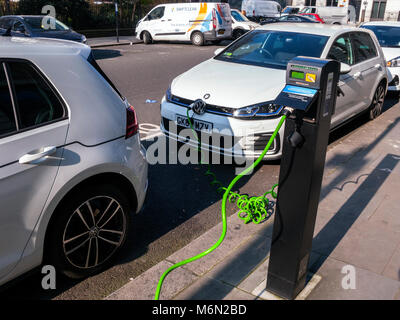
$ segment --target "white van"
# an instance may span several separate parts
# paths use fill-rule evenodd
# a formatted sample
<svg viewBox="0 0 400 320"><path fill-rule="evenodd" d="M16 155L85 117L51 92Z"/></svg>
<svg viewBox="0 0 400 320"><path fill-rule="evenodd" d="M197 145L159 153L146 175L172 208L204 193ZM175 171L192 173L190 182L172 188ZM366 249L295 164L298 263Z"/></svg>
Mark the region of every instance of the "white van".
<svg viewBox="0 0 400 320"><path fill-rule="evenodd" d="M241 8L242 12L245 16L251 20L258 21L263 18L276 18L280 17L281 8L280 4L274 1L260 0L243 0Z"/></svg>
<svg viewBox="0 0 400 320"><path fill-rule="evenodd" d="M173 3L159 5L154 8L142 19L138 23L136 27L136 37L148 44L158 40L177 41L190 41L195 45L201 46L207 41L217 43L224 39L230 39L232 32L232 26L230 8L228 3Z"/></svg>
<svg viewBox="0 0 400 320"><path fill-rule="evenodd" d="M331 6L325 7L307 6L300 10L300 13L313 13L317 14L328 24L337 24L344 25L348 23L349 22L349 18L348 9L345 7L337 7Z"/></svg>
<svg viewBox="0 0 400 320"><path fill-rule="evenodd" d="M236 9L231 9L232 27L233 31L232 32L232 38L235 39L239 38L241 36L247 32L255 29L260 26L259 24L252 21L251 21L238 10Z"/></svg>

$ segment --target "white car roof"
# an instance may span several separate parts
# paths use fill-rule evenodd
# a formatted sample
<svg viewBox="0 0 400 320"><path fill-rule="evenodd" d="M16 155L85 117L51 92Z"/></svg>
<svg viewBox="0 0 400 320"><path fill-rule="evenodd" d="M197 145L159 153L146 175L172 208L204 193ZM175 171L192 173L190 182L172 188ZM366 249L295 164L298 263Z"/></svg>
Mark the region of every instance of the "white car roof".
<svg viewBox="0 0 400 320"><path fill-rule="evenodd" d="M396 27L400 27L400 22L394 21L374 21L376 22L370 22L364 23L360 26L370 25L371 26L385 26Z"/></svg>
<svg viewBox="0 0 400 320"><path fill-rule="evenodd" d="M358 28L350 26L336 25L323 24L311 23L281 23L273 23L264 25L258 28L258 30L272 30L292 32L299 33L303 33L333 37L334 37L343 33L353 31L358 31L363 30Z"/></svg>
<svg viewBox="0 0 400 320"><path fill-rule="evenodd" d="M91 50L89 46L75 42L66 40L51 39L45 38L35 38L13 37L4 36L0 35L0 57L5 58L28 58L32 56L43 55L81 55L85 58L89 57Z"/></svg>

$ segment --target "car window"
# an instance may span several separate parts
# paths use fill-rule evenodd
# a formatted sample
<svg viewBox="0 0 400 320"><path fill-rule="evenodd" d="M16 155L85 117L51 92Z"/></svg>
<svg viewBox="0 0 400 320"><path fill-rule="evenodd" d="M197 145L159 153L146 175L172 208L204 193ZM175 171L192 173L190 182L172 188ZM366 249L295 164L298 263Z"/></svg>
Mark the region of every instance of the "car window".
<svg viewBox="0 0 400 320"><path fill-rule="evenodd" d="M29 64L25 62L8 62L9 72L15 91L15 100L19 116L19 125L20 129L41 125L45 123L65 117L65 111L60 101L51 88L37 71Z"/></svg>
<svg viewBox="0 0 400 320"><path fill-rule="evenodd" d="M20 21L16 21L13 26L12 30L16 32L23 32L25 31L25 27L23 23Z"/></svg>
<svg viewBox="0 0 400 320"><path fill-rule="evenodd" d="M357 32L358 33L354 33L351 35L355 56L355 62L356 64L367 60L377 56L377 53L376 48L373 41L369 35L365 33Z"/></svg>
<svg viewBox="0 0 400 320"><path fill-rule="evenodd" d="M164 15L164 13L165 7L163 6L155 9L149 13L148 18L150 20L161 19Z"/></svg>
<svg viewBox="0 0 400 320"><path fill-rule="evenodd" d="M15 120L14 111L11 98L10 92L5 73L3 64L0 64L0 136L11 133L17 129Z"/></svg>
<svg viewBox="0 0 400 320"><path fill-rule="evenodd" d="M7 29L12 25L12 19L8 18L3 18L1 19L0 20L0 28Z"/></svg>
<svg viewBox="0 0 400 320"><path fill-rule="evenodd" d="M337 38L331 47L327 56L328 59L333 59L345 64L352 65L354 64L354 60L352 46L349 35L345 35L338 38Z"/></svg>

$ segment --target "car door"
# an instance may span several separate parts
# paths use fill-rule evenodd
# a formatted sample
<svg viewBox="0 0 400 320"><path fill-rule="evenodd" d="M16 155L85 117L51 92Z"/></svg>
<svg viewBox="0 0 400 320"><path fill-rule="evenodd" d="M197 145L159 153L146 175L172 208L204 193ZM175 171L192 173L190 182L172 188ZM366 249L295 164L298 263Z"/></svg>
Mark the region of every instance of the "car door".
<svg viewBox="0 0 400 320"><path fill-rule="evenodd" d="M351 37L352 45L354 50L355 62L354 68L357 68L357 80L361 89L359 93L362 104L358 105L358 112L364 110L370 106L372 98L379 81L383 77L381 76L384 72L384 66L382 65L382 61L374 42L369 34L365 32L352 32Z"/></svg>
<svg viewBox="0 0 400 320"><path fill-rule="evenodd" d="M56 91L39 71L30 62L23 60L8 60L0 59L0 206L0 278L6 275L17 264L30 237L36 235L32 233L42 211L55 179L62 156L69 123L65 104Z"/></svg>
<svg viewBox="0 0 400 320"><path fill-rule="evenodd" d="M332 128L349 119L355 112L354 110L357 109L357 105L361 103L359 98L360 86L357 77L359 71L357 66L355 66L355 60L350 35L348 32L337 37L332 44L329 50L326 58L336 60L340 62L351 66L352 70L347 74L341 74L338 83L338 95L336 104L335 113L332 117L332 121L331 126Z"/></svg>
<svg viewBox="0 0 400 320"><path fill-rule="evenodd" d="M151 34L152 38L156 40L165 38L170 32L169 33L168 22L164 19L161 18L164 16L165 6L158 6L149 13L146 18L148 29L147 27L148 30Z"/></svg>

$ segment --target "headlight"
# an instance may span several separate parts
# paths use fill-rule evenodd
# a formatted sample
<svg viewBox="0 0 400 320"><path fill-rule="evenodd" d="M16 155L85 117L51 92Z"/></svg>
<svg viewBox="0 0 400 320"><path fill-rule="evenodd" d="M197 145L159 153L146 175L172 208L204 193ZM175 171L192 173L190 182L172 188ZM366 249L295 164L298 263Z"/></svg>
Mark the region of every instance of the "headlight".
<svg viewBox="0 0 400 320"><path fill-rule="evenodd" d="M254 119L266 117L270 117L278 115L281 111L283 107L279 105L277 105L272 102L263 102L265 103L260 103L255 105L249 106L235 110L233 114L233 116L237 118L248 119Z"/></svg>
<svg viewBox="0 0 400 320"><path fill-rule="evenodd" d="M169 102L171 102L172 95L171 91L171 87L169 87L166 92L166 100Z"/></svg>
<svg viewBox="0 0 400 320"><path fill-rule="evenodd" d="M400 67L400 57L396 57L398 58L395 58L387 62L387 67Z"/></svg>

